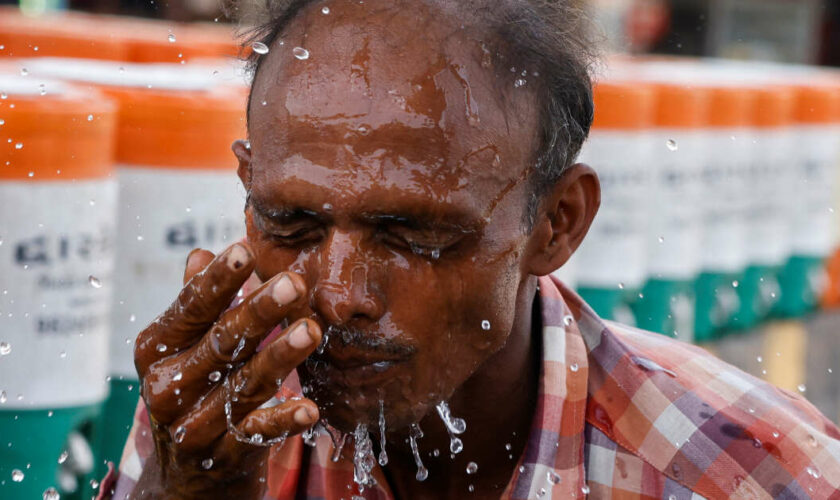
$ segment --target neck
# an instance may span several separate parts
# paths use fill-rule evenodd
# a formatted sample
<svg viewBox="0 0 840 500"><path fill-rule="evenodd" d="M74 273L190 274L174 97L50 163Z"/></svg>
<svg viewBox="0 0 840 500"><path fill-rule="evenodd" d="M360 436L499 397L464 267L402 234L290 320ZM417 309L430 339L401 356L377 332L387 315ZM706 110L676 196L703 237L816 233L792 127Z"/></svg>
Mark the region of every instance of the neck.
<svg viewBox="0 0 840 500"><path fill-rule="evenodd" d="M485 362L455 393L449 402L453 416L463 418L467 424L467 431L459 437L463 440L463 451L450 459L449 437L436 412L431 412L419 423L425 435L418 443L422 460L429 472L428 479L422 483L415 480L416 466L408 445L393 446L388 450L390 462L384 471L397 498L459 498L469 494L471 485L477 498L498 496L504 490L525 447L529 433L537 398L537 390L540 371L540 326L539 313L534 307L537 279L532 277L523 282L517 295L517 312L511 332L504 347ZM469 463L474 461L478 468L476 473L468 475L466 471ZM433 457L433 450L439 450L439 457ZM400 436L401 443L407 436Z"/></svg>

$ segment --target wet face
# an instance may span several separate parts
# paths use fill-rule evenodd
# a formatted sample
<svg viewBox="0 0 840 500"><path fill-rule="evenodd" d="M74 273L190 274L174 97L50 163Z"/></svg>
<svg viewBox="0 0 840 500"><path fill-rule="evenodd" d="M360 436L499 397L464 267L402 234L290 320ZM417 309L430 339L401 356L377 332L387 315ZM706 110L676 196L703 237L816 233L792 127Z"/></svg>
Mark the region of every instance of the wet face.
<svg viewBox="0 0 840 500"><path fill-rule="evenodd" d="M240 147L241 175L251 197L246 211L248 236L257 256L257 272L263 280L291 268L306 279L311 293L308 307L297 314L318 320L328 339L322 354L314 355L299 371L304 385L330 423L349 431L359 422L376 423L382 405L392 430L417 421L440 401L448 398L482 363L505 345L514 320L516 296L528 274L523 263L529 236L523 224L529 191L528 168L535 147L536 111L529 91L513 88L514 74L491 65L480 33L469 32L440 13L414 4L411 9L379 6L393 2L333 2L326 16L318 5L302 12L270 50L255 80L250 111L250 152Z"/></svg>

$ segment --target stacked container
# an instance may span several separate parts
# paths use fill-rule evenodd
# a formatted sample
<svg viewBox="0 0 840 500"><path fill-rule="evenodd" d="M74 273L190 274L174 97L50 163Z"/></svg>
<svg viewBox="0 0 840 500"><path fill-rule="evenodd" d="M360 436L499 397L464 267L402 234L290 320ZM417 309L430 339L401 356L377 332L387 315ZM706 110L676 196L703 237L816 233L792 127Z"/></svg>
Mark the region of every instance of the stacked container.
<svg viewBox="0 0 840 500"><path fill-rule="evenodd" d="M645 225L650 215L649 199L652 179L650 166L655 146L652 132L654 105L654 88L637 82L612 80L598 83L594 89L595 116L590 135L581 152L580 161L588 164L595 169L601 182L602 200L600 210L589 232L575 255L577 270L576 276L579 293L601 317L628 323L636 323L625 299L637 296L645 282L646 250L649 237Z"/></svg>
<svg viewBox="0 0 840 500"><path fill-rule="evenodd" d="M694 316L694 280L700 268L701 234L701 176L708 153L708 134L706 128L709 98L706 89L673 83L656 83L655 88L654 122L656 147L649 167L653 177L649 200L652 208L647 226L648 255L647 268L647 282L632 307L639 327L673 336L690 342L693 338Z"/></svg>
<svg viewBox="0 0 840 500"><path fill-rule="evenodd" d="M68 85L31 77L0 75L0 288L0 444L0 476L4 481L4 498L40 498L46 489L58 486L58 469L66 438L71 430L89 426L106 396L106 385L110 299L109 290L113 288L117 184L113 176L113 137L116 121L116 107L109 98ZM64 476L66 484L73 476Z"/></svg>
<svg viewBox="0 0 840 500"><path fill-rule="evenodd" d="M191 249L201 247L216 252L243 237L245 196L236 174L236 160L229 148L234 140L245 137L246 89L215 86L204 71L195 72L182 65L120 65L102 62L41 59L27 62L33 75L45 75L83 82L113 97L119 104L116 150L120 199L118 211L117 270L114 286L114 305L111 325L110 360L111 390L102 421L104 440L103 459L115 461L119 459L137 401L137 377L133 360L133 341L139 331L165 310L181 288L185 258Z"/></svg>

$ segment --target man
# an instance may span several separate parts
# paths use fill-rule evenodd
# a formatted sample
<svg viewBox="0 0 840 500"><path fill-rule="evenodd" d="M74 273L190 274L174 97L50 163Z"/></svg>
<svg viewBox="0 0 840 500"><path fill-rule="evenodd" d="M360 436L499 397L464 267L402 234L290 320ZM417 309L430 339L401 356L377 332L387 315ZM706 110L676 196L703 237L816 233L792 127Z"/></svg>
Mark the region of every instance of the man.
<svg viewBox="0 0 840 500"><path fill-rule="evenodd" d="M567 2L416 0L280 1L258 39L249 111L249 140L233 145L247 192L247 240L216 256L199 249L188 256L183 292L137 339L136 364L143 383L143 400L122 461L119 480L105 480L102 493L117 498L426 498L770 498L830 498L840 482L838 431L808 403L727 366L701 350L656 335L602 322L577 296L548 275L567 261L584 237L600 203L597 174L574 160L592 119L588 42Z"/></svg>

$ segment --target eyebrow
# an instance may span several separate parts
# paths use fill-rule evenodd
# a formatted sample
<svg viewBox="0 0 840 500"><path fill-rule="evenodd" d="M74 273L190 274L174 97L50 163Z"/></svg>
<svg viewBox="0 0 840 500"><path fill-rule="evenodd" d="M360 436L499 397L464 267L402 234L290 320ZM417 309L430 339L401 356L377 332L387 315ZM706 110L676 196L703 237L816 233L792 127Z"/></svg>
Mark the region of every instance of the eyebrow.
<svg viewBox="0 0 840 500"><path fill-rule="evenodd" d="M456 231L464 233L474 233L480 230L484 224L463 214L451 214L447 217L423 211L409 211L404 213L394 212L363 212L357 219L365 224L399 226L414 230L436 230ZM331 218L327 215L317 211L300 207L268 207L260 200L256 198L249 198L249 202L252 208L261 216L279 224L294 222L307 217L323 222Z"/></svg>

